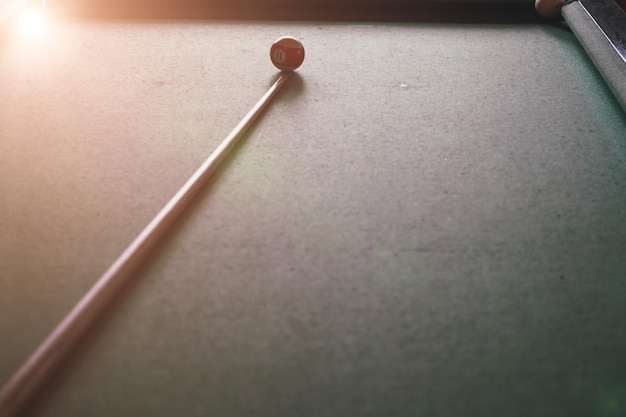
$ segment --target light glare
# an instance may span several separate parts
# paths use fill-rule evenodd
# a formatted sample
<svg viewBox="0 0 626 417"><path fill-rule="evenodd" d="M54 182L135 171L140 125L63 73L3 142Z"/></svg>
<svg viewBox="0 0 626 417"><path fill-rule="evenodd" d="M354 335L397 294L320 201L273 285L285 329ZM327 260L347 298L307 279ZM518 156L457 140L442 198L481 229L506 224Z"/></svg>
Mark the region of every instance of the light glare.
<svg viewBox="0 0 626 417"><path fill-rule="evenodd" d="M42 32L45 20L43 10L39 9L28 9L23 11L19 18L18 25L20 32L24 33L24 34L33 36L38 34Z"/></svg>

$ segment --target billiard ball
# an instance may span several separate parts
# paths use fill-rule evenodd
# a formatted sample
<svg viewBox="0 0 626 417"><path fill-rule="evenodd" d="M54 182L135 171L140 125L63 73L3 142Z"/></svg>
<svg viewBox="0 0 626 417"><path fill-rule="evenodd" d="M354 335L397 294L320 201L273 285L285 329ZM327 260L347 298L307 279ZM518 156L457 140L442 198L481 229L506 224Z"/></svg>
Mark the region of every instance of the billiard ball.
<svg viewBox="0 0 626 417"><path fill-rule="evenodd" d="M270 51L271 62L279 69L285 71L292 71L298 68L303 63L305 52L302 43L298 40L292 37L281 37L272 44Z"/></svg>
<svg viewBox="0 0 626 417"><path fill-rule="evenodd" d="M535 0L535 8L538 14L542 17L548 19L556 19L560 17L561 13L561 8L563 4L563 0Z"/></svg>

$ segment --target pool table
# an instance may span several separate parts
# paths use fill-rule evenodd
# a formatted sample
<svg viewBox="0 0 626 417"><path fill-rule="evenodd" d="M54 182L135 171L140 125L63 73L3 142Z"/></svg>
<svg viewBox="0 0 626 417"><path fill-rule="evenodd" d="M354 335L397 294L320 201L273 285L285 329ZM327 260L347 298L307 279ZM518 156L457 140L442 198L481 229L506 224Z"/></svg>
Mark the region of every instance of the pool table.
<svg viewBox="0 0 626 417"><path fill-rule="evenodd" d="M412 3L391 1L329 2L244 1L182 1L177 9L167 2L49 2L46 15L35 29L6 24L0 38L0 386L7 380L259 99L280 72L269 61L269 46L281 35L297 36L306 48L306 60L181 217L20 415L35 417L86 416L399 416L624 417L626 406L626 112L571 30L563 22L540 20L529 1Z"/></svg>

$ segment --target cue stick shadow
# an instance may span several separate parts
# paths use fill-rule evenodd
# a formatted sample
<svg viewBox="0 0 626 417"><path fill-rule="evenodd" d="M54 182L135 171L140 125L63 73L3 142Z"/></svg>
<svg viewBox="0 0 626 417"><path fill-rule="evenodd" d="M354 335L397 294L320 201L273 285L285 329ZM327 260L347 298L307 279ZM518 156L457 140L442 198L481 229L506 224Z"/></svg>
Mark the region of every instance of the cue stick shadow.
<svg viewBox="0 0 626 417"><path fill-rule="evenodd" d="M265 109L237 142L180 215L171 225L144 260L133 273L131 278L124 283L121 289L104 308L102 313L96 317L92 324L81 336L70 352L42 384L30 401L22 410L24 416L39 415L43 413L63 390L64 381L68 380L78 368L89 365L89 353L93 350L99 339L107 334L115 326L118 312L124 308L147 284L146 280L157 266L158 260L168 256L177 242L181 240L193 219L203 205L209 204L214 195L211 191L225 180L224 174L231 169L237 155L246 144L249 138L254 135L257 124L261 123L269 109ZM273 100L272 105L297 99L304 89L304 79L293 71L285 82L285 86ZM278 71L270 80L268 86L274 84L283 73ZM208 154L212 153L213 149L207 149Z"/></svg>

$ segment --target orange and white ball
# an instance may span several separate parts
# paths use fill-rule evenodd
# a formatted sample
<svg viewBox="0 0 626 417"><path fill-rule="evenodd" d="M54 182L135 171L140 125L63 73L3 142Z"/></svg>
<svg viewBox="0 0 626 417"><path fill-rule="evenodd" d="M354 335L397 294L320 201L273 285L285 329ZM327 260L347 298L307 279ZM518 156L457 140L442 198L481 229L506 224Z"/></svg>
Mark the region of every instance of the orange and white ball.
<svg viewBox="0 0 626 417"><path fill-rule="evenodd" d="M272 44L270 51L271 62L279 69L285 71L292 71L298 68L303 62L305 54L304 48L301 42L295 38L291 37L281 37Z"/></svg>

